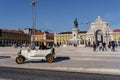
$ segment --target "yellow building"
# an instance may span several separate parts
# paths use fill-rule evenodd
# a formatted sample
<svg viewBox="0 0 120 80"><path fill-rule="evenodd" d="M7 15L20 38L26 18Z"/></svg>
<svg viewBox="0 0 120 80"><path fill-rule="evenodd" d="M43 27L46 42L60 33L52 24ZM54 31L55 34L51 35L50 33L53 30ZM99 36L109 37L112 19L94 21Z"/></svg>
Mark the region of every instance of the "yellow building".
<svg viewBox="0 0 120 80"><path fill-rule="evenodd" d="M56 34L56 37L55 44L61 44L59 45L65 44L69 44L69 40L73 38L73 36L72 32L62 32L58 34ZM78 37L81 41L80 42L82 45L86 40L86 31L79 31L78 33Z"/></svg>
<svg viewBox="0 0 120 80"><path fill-rule="evenodd" d="M35 32L31 37L31 42L35 44L35 46L38 46L44 43L44 45L51 46L53 46L54 42L54 34L53 33L43 32Z"/></svg>
<svg viewBox="0 0 120 80"><path fill-rule="evenodd" d="M63 44L68 41L71 37L72 32L62 32L56 35L57 40L56 40L58 44Z"/></svg>
<svg viewBox="0 0 120 80"><path fill-rule="evenodd" d="M114 34L114 40L120 42L120 29L117 29L113 30Z"/></svg>

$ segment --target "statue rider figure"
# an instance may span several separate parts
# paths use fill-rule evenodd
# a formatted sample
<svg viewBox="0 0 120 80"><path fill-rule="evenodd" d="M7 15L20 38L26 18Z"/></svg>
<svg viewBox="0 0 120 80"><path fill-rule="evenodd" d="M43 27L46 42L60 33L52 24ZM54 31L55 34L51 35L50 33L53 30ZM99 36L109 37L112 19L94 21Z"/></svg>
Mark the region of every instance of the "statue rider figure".
<svg viewBox="0 0 120 80"><path fill-rule="evenodd" d="M78 28L78 24L77 17L74 21L74 24L75 28Z"/></svg>

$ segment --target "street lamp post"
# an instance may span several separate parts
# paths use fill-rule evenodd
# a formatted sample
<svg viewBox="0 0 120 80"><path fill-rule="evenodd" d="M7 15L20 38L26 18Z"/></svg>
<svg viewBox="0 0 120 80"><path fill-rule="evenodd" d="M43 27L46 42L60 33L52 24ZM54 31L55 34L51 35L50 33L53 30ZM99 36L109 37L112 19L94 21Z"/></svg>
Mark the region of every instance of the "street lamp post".
<svg viewBox="0 0 120 80"><path fill-rule="evenodd" d="M31 40L31 44L33 49L35 47L35 43L32 41L34 41L33 37L34 39L34 35L33 35L35 31L36 23L36 15L35 11L36 13L35 9L36 5L36 0L32 0L31 5L32 3L32 33L30 34L32 34L31 38L32 36Z"/></svg>
<svg viewBox="0 0 120 80"><path fill-rule="evenodd" d="M32 33L33 35L36 25L36 15L35 11L36 13L35 8L36 4L36 0L32 0L32 22L33 20L32 25Z"/></svg>

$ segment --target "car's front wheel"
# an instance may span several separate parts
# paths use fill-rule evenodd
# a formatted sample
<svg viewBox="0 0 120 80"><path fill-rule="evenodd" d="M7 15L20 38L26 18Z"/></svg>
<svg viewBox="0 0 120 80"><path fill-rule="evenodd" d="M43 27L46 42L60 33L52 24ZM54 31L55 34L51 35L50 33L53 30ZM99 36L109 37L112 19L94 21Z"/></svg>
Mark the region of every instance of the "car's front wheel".
<svg viewBox="0 0 120 80"><path fill-rule="evenodd" d="M54 61L54 57L51 55L47 55L47 57L46 58L49 63L52 63Z"/></svg>
<svg viewBox="0 0 120 80"><path fill-rule="evenodd" d="M21 56L18 56L16 59L16 63L21 64L25 61L25 58Z"/></svg>

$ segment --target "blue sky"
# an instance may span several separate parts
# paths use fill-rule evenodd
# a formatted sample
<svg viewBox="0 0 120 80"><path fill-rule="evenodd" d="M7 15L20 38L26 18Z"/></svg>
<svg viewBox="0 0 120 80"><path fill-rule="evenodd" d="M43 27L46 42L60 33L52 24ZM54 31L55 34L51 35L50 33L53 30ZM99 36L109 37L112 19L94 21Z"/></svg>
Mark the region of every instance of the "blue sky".
<svg viewBox="0 0 120 80"><path fill-rule="evenodd" d="M82 32L86 28L84 24L80 24L83 22L83 23L88 22L93 22L98 17L96 16L101 16L101 18L105 21L109 21L110 23L110 28L114 29L116 28L120 28L120 0L37 0L36 11L36 28L39 29L46 29L51 31L54 32L71 31L74 26L74 21L76 17L78 19L79 27L79 28ZM32 11L31 0L0 0L0 28L9 29L23 29L27 27L32 27Z"/></svg>

